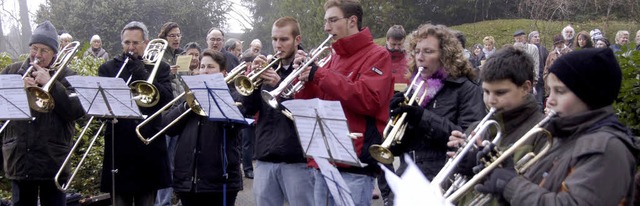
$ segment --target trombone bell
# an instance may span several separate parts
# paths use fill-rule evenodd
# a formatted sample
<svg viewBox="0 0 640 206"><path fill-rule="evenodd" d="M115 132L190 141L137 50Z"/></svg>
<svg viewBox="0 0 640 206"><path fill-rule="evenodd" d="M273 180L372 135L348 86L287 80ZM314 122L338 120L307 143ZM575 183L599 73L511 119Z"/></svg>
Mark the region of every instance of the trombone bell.
<svg viewBox="0 0 640 206"><path fill-rule="evenodd" d="M159 101L159 94L157 89L154 85L142 80L139 80L135 81L130 85L131 91L134 95L134 99L135 99L137 105L144 107L152 107L156 105Z"/></svg>

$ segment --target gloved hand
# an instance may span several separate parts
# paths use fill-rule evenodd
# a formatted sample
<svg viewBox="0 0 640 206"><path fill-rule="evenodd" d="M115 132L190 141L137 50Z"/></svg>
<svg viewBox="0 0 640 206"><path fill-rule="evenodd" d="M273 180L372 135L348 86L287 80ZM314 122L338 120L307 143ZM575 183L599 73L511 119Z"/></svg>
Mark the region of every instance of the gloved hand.
<svg viewBox="0 0 640 206"><path fill-rule="evenodd" d="M404 93L402 92L398 92L394 94L395 95L391 98L390 105L390 110L398 109L397 108L401 105L399 104L405 101Z"/></svg>
<svg viewBox="0 0 640 206"><path fill-rule="evenodd" d="M477 174L478 173L483 169L485 168L485 164L490 163L491 160L492 162L492 157L496 157L497 153L495 149L496 145L491 143L489 143L489 144L479 149L480 151L476 153L476 165L477 166L473 167L473 172Z"/></svg>
<svg viewBox="0 0 640 206"><path fill-rule="evenodd" d="M131 55L127 54L125 54L125 58L129 56L129 61L128 61L126 66L125 67L129 72L131 74L135 77L131 78L135 80L142 79L147 79L149 74L149 73L145 68L145 66L142 60Z"/></svg>
<svg viewBox="0 0 640 206"><path fill-rule="evenodd" d="M406 112L407 114L406 118L406 122L410 124L415 124L421 121L422 116L424 112L424 108L417 106L411 106L403 105L391 111L390 115L392 116L401 115L401 114Z"/></svg>
<svg viewBox="0 0 640 206"><path fill-rule="evenodd" d="M477 154L479 151L475 149L471 149L471 150L467 152L465 156L459 163L456 169L456 173L458 173L468 177L472 177L475 173L474 173L473 169L477 164L476 158Z"/></svg>
<svg viewBox="0 0 640 206"><path fill-rule="evenodd" d="M476 191L482 193L498 194L499 197L503 193L504 189L511 179L517 176L515 170L513 169L500 168L496 168L490 175L488 179L484 183L476 185L475 188Z"/></svg>

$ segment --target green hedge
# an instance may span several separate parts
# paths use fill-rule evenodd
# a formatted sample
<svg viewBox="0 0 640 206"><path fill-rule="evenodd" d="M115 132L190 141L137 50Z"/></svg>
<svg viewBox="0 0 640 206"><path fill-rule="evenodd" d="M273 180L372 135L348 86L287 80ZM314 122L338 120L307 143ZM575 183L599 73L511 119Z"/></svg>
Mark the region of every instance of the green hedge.
<svg viewBox="0 0 640 206"><path fill-rule="evenodd" d="M635 45L632 44L625 48L621 51L617 52L617 58L622 70L623 80L620 92L617 101L613 104L621 121L631 129L635 136L640 136L640 58L640 51L634 51ZM601 81L607 81L606 79ZM593 83L597 85L597 82Z"/></svg>

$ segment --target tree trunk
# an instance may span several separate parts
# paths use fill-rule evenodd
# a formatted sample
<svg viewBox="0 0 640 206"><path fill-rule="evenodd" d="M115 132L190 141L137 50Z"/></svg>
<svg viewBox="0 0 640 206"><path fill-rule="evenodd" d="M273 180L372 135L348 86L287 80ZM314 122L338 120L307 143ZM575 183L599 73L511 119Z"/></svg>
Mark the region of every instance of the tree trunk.
<svg viewBox="0 0 640 206"><path fill-rule="evenodd" d="M7 48L6 46L7 42L6 39L7 39L5 35L4 36L3 28L2 19L0 15L0 51L5 52L7 52Z"/></svg>
<svg viewBox="0 0 640 206"><path fill-rule="evenodd" d="M27 0L18 0L19 4L20 11L21 36L21 40L22 44L20 48L21 49L20 53L25 53L28 51L27 47L30 39L32 35L32 29L31 29L29 17L27 4Z"/></svg>

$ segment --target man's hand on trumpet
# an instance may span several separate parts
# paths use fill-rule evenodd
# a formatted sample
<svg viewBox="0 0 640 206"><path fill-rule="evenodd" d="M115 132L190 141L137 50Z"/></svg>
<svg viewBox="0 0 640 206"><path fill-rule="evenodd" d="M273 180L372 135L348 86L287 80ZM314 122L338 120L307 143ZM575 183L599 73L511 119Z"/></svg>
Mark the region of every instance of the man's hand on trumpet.
<svg viewBox="0 0 640 206"><path fill-rule="evenodd" d="M26 86L36 87L45 85L50 79L51 77L47 69L43 68L37 64L32 64L33 68L34 66L34 70L31 74L30 73L31 77L26 77L24 80Z"/></svg>
<svg viewBox="0 0 640 206"><path fill-rule="evenodd" d="M317 67L312 64L312 66L307 66L309 67L303 68L305 70L299 75L298 80L301 81L305 82L312 81L316 70L317 70ZM302 65L306 63L307 57L308 54L302 50L298 50L296 53L294 61L294 68L297 68Z"/></svg>
<svg viewBox="0 0 640 206"><path fill-rule="evenodd" d="M276 87L280 81L281 79L279 75L277 74L273 68L267 68L259 77L263 79L263 83L272 87ZM265 56L264 55L260 55L254 59L251 66L252 70L261 69L267 65L270 60Z"/></svg>

